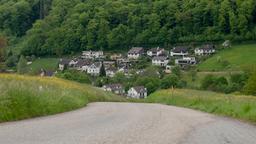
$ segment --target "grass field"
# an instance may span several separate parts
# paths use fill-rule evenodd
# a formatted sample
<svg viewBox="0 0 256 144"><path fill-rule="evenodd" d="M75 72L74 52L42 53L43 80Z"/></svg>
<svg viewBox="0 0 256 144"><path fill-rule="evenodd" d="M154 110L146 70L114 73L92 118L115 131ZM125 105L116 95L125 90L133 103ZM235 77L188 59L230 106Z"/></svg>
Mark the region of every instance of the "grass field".
<svg viewBox="0 0 256 144"><path fill-rule="evenodd" d="M242 73L238 71L227 72L229 71L224 71L222 72L197 72L196 77L194 81L192 81L192 77L190 73L191 72L183 72L182 76L182 80L186 81L187 83L187 87L190 88L195 89L199 89L201 86L201 84L203 80L207 75L211 75L215 76L220 77L222 76L227 78L228 80L230 76L230 75L235 74Z"/></svg>
<svg viewBox="0 0 256 144"><path fill-rule="evenodd" d="M12 121L30 118L35 117L55 114L80 108L86 106L89 102L104 101L126 101L126 99L103 91L97 88L86 85L68 81L55 78L46 78L25 76L4 74L0 74L0 122Z"/></svg>
<svg viewBox="0 0 256 144"><path fill-rule="evenodd" d="M223 50L223 51L218 52L218 53L204 62L200 64L199 63L198 69L201 71L215 71L234 70L241 70L241 68L251 66L256 64L256 56L255 58L256 52L256 44L244 44L242 45L238 45L231 47L233 48ZM228 62L228 64L223 64L223 60L224 61Z"/></svg>
<svg viewBox="0 0 256 144"><path fill-rule="evenodd" d="M51 70L53 71L57 69L59 60L58 58L43 58L39 59L36 59L32 64L28 66L29 73L34 74L38 74L40 72L41 68L45 69L46 70Z"/></svg>
<svg viewBox="0 0 256 144"><path fill-rule="evenodd" d="M256 122L256 97L247 96L229 95L221 94L212 92L204 91L193 90L183 89L177 89L173 90L169 89L171 90L163 90L156 92L149 96L149 97L146 101L146 102L153 103L160 103L164 104L184 107L204 111L210 113L236 118L248 121L255 122Z"/></svg>

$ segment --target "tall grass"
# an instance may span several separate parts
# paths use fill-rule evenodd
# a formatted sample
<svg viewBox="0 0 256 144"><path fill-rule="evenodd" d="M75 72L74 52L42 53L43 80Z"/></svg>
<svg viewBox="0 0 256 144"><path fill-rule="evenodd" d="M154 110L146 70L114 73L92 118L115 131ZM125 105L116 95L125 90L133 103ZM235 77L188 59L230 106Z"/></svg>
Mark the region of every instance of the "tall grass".
<svg viewBox="0 0 256 144"><path fill-rule="evenodd" d="M228 95L211 92L205 91L191 90L185 89L177 89L173 90L162 90L152 94L146 101L152 103L160 103L170 105L185 107L203 111L220 115L227 116L240 119L247 120L252 122L256 122L256 97L244 96Z"/></svg>
<svg viewBox="0 0 256 144"><path fill-rule="evenodd" d="M125 99L115 95L108 93L106 93L99 89L90 86L68 81L56 78L45 78L24 76L16 75L0 74L0 122L4 122L8 121L19 120L33 117L49 115L63 112L72 110L86 106L89 102L104 101L125 101Z"/></svg>

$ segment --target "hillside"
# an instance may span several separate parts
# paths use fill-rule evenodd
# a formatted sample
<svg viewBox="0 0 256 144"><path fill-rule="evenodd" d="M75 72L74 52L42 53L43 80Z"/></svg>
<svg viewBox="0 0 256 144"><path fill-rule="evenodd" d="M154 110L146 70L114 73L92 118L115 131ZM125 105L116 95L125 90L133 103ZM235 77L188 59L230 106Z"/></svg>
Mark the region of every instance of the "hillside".
<svg viewBox="0 0 256 144"><path fill-rule="evenodd" d="M230 49L228 49L221 51L212 57L208 59L204 62L199 65L198 68L201 71L216 71L233 70L238 71L242 69L242 68L251 67L251 66L256 64L256 60L255 56L256 52L256 44L249 44L245 45L238 45L234 46Z"/></svg>
<svg viewBox="0 0 256 144"><path fill-rule="evenodd" d="M21 0L0 0L0 36L7 37L9 41L9 47L20 50L25 56L30 55L43 56L68 54L87 49L122 50L126 49L132 46L145 46L143 47L162 46L169 47L177 43L203 42L216 41L227 39L234 40L255 40L256 26L256 0L248 0L244 1L240 0L233 1L229 0L200 0L196 1L186 0L110 0Z"/></svg>
<svg viewBox="0 0 256 144"><path fill-rule="evenodd" d="M76 83L55 78L45 78L14 75L0 74L0 92L0 122L10 121L23 119L54 114L72 110L80 108L86 106L86 104L90 102L103 101L125 101L125 99L115 95L108 93L106 93L99 89L86 85Z"/></svg>
<svg viewBox="0 0 256 144"><path fill-rule="evenodd" d="M179 89L171 90L173 89L169 89L167 90L161 90L154 93L150 95L148 99L145 101L152 103L159 103L184 107L190 108L220 115L227 116L240 119L256 122L256 98L251 96L234 95L230 94L229 95L206 91L202 91L186 89Z"/></svg>

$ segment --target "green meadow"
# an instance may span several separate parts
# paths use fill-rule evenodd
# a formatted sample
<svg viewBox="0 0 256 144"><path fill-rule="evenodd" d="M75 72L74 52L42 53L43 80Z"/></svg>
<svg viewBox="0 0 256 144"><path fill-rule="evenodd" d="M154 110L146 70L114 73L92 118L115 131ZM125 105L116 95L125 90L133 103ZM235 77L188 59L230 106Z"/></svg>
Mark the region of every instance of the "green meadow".
<svg viewBox="0 0 256 144"><path fill-rule="evenodd" d="M161 90L156 92L149 96L149 97L146 101L146 102L153 103L158 103L183 107L194 109L202 111L219 115L231 117L248 121L252 122L256 122L256 97L251 96L235 95L229 94L231 95L217 93L213 92L184 89L169 89L167 90Z"/></svg>
<svg viewBox="0 0 256 144"><path fill-rule="evenodd" d="M231 48L219 51L217 54L203 62L204 63L199 64L198 69L201 71L221 71L228 70L239 71L243 68L249 67L256 64L256 44L242 44L240 45L236 45Z"/></svg>
<svg viewBox="0 0 256 144"><path fill-rule="evenodd" d="M57 69L59 60L58 58L39 58L41 59L36 59L32 64L28 66L28 69L31 74L38 74L42 68L46 70L50 70L55 71Z"/></svg>
<svg viewBox="0 0 256 144"><path fill-rule="evenodd" d="M0 74L0 122L12 121L30 118L55 114L73 110L86 106L88 103L93 102L109 101L113 102L118 101L116 102L126 101L125 98L120 97L110 93L107 93L97 88L92 87L88 85L72 82L56 78L46 78L26 76L4 74Z"/></svg>

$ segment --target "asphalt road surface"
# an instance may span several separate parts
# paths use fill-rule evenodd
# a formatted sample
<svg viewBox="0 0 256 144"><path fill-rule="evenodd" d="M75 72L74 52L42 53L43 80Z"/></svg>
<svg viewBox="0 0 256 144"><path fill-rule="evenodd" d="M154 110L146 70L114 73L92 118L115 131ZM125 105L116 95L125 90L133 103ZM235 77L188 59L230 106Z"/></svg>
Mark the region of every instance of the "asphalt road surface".
<svg viewBox="0 0 256 144"><path fill-rule="evenodd" d="M256 144L256 127L239 121L223 118L200 112L183 108L179 108L175 107L156 104L142 104L120 103L93 103L87 107L76 111L40 118L16 122L4 123L0 124L0 144Z"/></svg>

